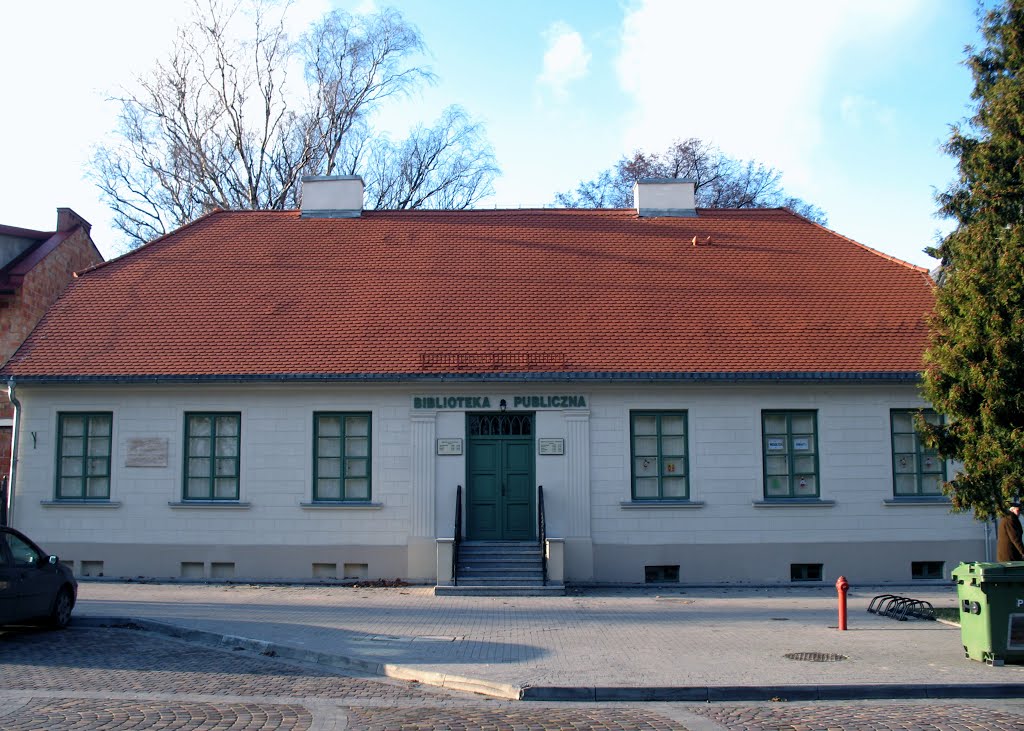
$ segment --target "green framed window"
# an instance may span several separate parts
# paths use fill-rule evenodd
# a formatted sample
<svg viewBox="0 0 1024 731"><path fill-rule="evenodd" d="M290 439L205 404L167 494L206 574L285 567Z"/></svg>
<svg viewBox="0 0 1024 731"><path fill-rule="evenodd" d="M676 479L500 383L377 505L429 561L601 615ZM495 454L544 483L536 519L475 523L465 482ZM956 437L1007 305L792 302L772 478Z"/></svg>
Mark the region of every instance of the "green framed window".
<svg viewBox="0 0 1024 731"><path fill-rule="evenodd" d="M184 500L238 500L240 477L240 413L220 412L186 412L185 417Z"/></svg>
<svg viewBox="0 0 1024 731"><path fill-rule="evenodd" d="M804 498L816 498L820 496L816 419L818 412L811 410L762 411L762 419L765 499Z"/></svg>
<svg viewBox="0 0 1024 731"><path fill-rule="evenodd" d="M925 448L915 426L915 417L919 409L892 409L891 414L891 427L893 462L894 497L938 496L942 495L941 486L946 478L946 465L936 451ZM941 418L933 409L920 410L927 423L937 425L941 423Z"/></svg>
<svg viewBox="0 0 1024 731"><path fill-rule="evenodd" d="M60 412L58 416L58 445L56 498L71 500L110 500L110 486L112 431L112 413Z"/></svg>
<svg viewBox="0 0 1024 731"><path fill-rule="evenodd" d="M632 411L630 415L630 432L632 467L632 499L636 501L651 500L689 500L687 411Z"/></svg>
<svg viewBox="0 0 1024 731"><path fill-rule="evenodd" d="M313 502L348 501L369 501L371 497L371 417L370 413L318 412L314 414L314 461Z"/></svg>

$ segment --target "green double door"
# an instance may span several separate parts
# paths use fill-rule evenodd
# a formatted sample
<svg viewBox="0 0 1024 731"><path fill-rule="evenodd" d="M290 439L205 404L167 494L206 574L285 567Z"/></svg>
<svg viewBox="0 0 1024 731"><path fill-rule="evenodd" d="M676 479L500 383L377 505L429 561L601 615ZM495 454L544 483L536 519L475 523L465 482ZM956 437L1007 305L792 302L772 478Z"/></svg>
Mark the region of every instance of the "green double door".
<svg viewBox="0 0 1024 731"><path fill-rule="evenodd" d="M534 441L532 432L533 414L469 414L468 418L467 501L467 538L475 540L531 540L536 538L535 513L536 492L534 482Z"/></svg>

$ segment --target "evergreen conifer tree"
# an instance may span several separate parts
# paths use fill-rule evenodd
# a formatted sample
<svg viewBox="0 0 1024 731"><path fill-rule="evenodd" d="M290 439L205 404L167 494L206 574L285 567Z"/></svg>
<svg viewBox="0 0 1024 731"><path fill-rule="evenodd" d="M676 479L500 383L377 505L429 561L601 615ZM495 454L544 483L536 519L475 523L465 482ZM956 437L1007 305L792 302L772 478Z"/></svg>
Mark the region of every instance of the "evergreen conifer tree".
<svg viewBox="0 0 1024 731"><path fill-rule="evenodd" d="M944 487L956 511L972 510L979 520L999 516L1008 500L1022 494L1024 486L1024 0L1004 0L1001 6L984 14L981 25L985 46L968 50L967 65L973 73L975 112L969 120L954 126L945 150L958 159L958 179L938 199L943 214L954 219L957 227L931 253L941 259L942 267L924 378L923 394L945 418L943 426L930 426L918 419L926 443L945 457L962 462L963 470Z"/></svg>

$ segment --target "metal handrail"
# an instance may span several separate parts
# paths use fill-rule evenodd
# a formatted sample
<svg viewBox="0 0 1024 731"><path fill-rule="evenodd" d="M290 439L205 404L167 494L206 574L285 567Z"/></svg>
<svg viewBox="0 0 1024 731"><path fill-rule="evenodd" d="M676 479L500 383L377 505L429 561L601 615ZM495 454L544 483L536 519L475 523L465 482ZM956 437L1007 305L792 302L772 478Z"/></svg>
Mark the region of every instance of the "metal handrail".
<svg viewBox="0 0 1024 731"><path fill-rule="evenodd" d="M538 537L541 554L542 572L542 577L543 585L547 585L546 532L545 513L543 491L543 485L538 485Z"/></svg>
<svg viewBox="0 0 1024 731"><path fill-rule="evenodd" d="M452 579L453 585L457 586L457 575L458 559L462 533L462 485L457 485L456 495L455 518L454 535L452 557Z"/></svg>

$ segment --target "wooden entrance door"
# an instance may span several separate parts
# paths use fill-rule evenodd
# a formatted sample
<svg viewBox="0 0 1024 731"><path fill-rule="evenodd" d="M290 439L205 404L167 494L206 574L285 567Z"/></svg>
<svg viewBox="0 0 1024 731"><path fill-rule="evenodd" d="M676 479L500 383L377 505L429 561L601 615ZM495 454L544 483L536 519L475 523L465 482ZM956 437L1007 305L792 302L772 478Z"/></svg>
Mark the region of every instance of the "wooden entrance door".
<svg viewBox="0 0 1024 731"><path fill-rule="evenodd" d="M478 540L531 540L536 538L535 509L533 414L468 414L467 419L468 448L467 469L467 538Z"/></svg>

